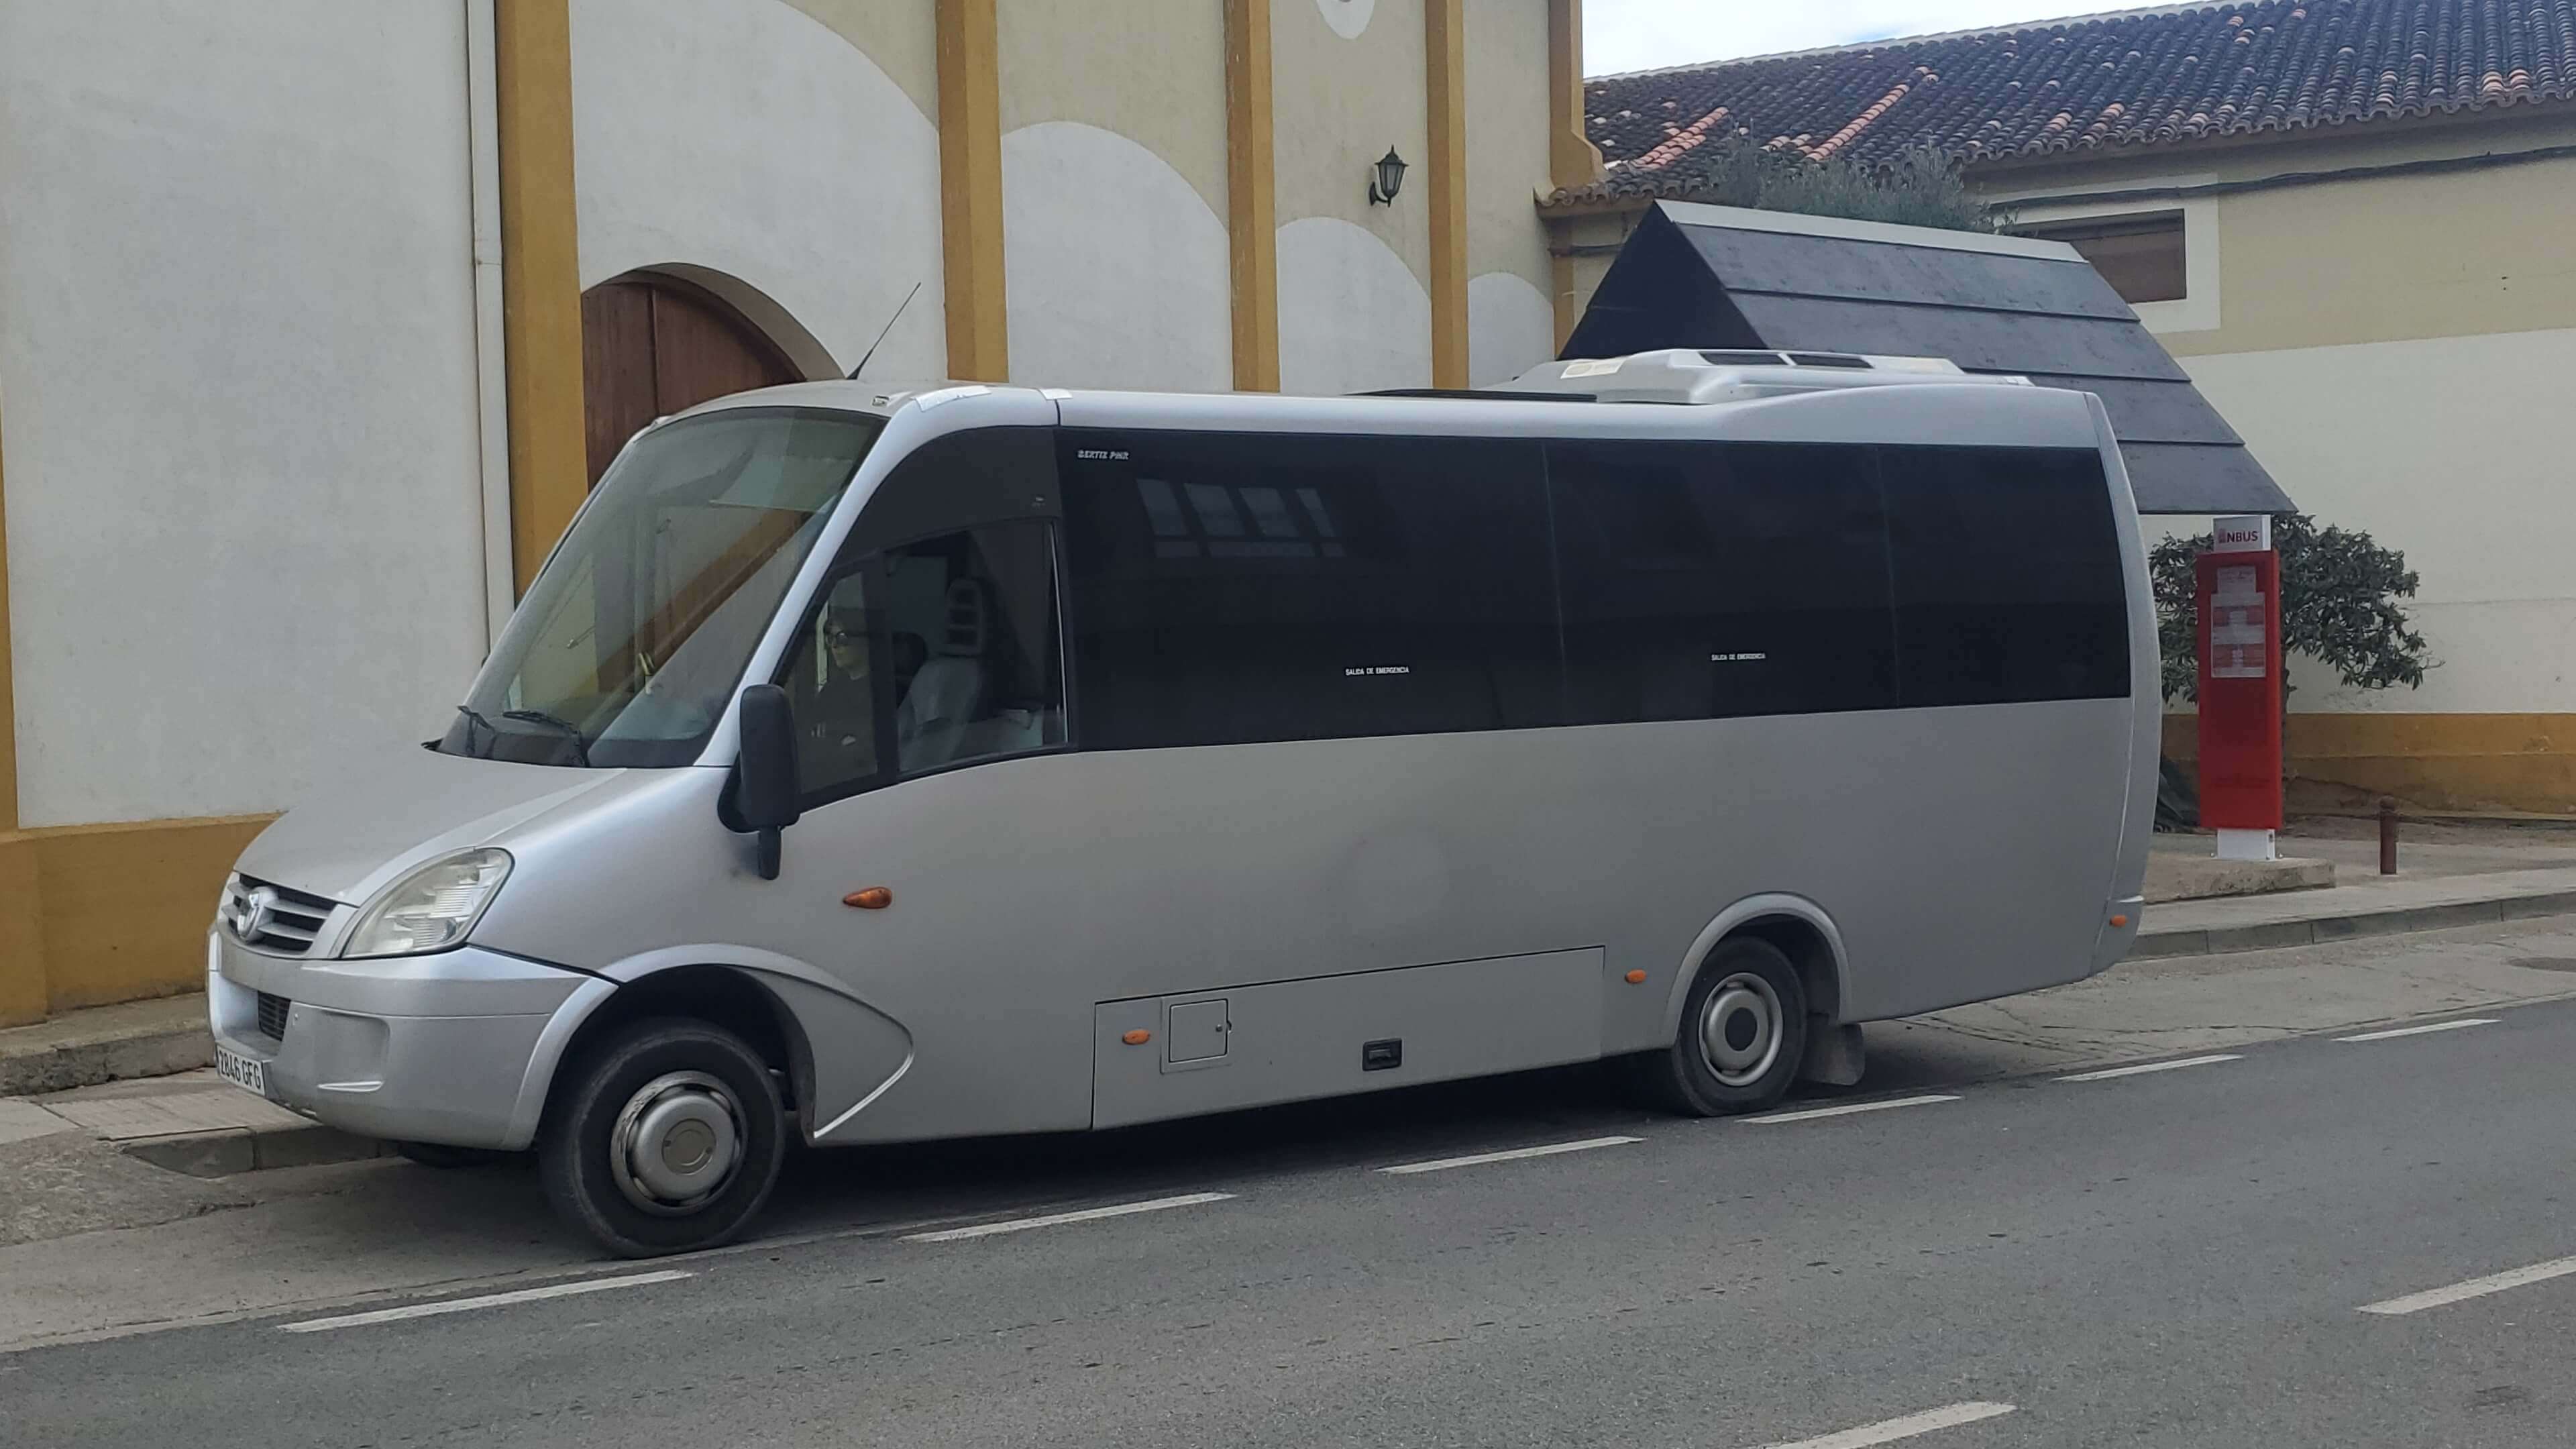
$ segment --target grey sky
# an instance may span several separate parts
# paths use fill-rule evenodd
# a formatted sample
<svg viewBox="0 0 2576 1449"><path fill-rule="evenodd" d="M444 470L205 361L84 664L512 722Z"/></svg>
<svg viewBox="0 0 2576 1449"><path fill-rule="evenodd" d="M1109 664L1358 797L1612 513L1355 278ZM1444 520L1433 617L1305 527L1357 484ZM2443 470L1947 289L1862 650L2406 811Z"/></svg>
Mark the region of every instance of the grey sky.
<svg viewBox="0 0 2576 1449"><path fill-rule="evenodd" d="M1594 75L1739 57L2142 7L2119 0L1586 0L1585 66Z"/></svg>

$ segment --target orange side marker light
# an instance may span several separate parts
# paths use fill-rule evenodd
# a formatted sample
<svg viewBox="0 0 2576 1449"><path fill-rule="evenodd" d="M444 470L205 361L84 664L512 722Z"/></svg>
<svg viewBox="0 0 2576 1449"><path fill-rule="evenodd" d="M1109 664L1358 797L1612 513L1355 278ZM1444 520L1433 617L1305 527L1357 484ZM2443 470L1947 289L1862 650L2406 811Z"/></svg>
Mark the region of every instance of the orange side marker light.
<svg viewBox="0 0 2576 1449"><path fill-rule="evenodd" d="M869 910L881 910L891 906L892 896L890 889L882 886L874 886L853 891L842 898L846 906Z"/></svg>
<svg viewBox="0 0 2576 1449"><path fill-rule="evenodd" d="M2115 928L2121 928L2127 926L2129 919L2126 914L2114 914L2109 919L2109 924Z"/></svg>
<svg viewBox="0 0 2576 1449"><path fill-rule="evenodd" d="M1647 973L1641 969L1632 969L1626 973L1624 979L1630 984L1643 984L1647 978Z"/></svg>
<svg viewBox="0 0 2576 1449"><path fill-rule="evenodd" d="M1141 1029L1132 1029L1123 1033L1121 1039L1126 1044L1132 1046L1143 1045L1151 1040L1152 1034L1149 1030Z"/></svg>

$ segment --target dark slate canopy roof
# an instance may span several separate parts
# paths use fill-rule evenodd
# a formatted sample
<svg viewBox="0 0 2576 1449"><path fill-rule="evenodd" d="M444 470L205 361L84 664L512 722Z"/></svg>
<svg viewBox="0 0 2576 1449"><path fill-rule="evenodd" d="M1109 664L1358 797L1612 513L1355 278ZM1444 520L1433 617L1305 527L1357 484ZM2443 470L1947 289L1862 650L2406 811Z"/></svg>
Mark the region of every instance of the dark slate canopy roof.
<svg viewBox="0 0 2576 1449"><path fill-rule="evenodd" d="M2288 512L2294 505L2126 304L2073 249L2060 243L1659 201L1627 241L1568 341L1565 357L1607 357L1669 347L1819 351L1947 358L1969 372L2027 375L2034 383L2094 393L2104 399L2142 512L2186 514Z"/></svg>

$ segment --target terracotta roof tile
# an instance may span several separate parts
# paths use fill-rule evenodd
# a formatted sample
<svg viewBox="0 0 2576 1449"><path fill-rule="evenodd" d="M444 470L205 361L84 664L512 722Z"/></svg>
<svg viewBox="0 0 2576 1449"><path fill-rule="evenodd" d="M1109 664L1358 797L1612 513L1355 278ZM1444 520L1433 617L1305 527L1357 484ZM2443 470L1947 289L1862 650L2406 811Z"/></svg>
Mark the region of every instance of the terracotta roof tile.
<svg viewBox="0 0 2576 1449"><path fill-rule="evenodd" d="M1926 144L1966 160L2169 144L2223 136L2351 124L2576 98L2576 0L2239 0L1597 78L1586 85L1587 130L1606 160L1602 182L1554 197L1560 203L1609 196L1688 196L1698 175L1692 152L1730 132L1779 150L1881 161Z"/></svg>

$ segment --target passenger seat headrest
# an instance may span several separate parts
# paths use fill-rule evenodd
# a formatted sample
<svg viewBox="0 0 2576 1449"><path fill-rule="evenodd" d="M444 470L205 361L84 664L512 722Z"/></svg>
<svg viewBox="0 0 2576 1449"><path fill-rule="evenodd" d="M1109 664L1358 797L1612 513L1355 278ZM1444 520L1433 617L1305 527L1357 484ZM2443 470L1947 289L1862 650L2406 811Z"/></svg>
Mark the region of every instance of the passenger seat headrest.
<svg viewBox="0 0 2576 1449"><path fill-rule="evenodd" d="M945 599L945 620L937 654L949 657L979 657L985 652L986 630L986 597L980 581L970 578L959 578L948 583Z"/></svg>
<svg viewBox="0 0 2576 1449"><path fill-rule="evenodd" d="M893 656L898 673L907 674L918 669L929 657L928 643L922 636L909 632L894 632L891 639Z"/></svg>

